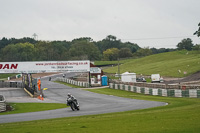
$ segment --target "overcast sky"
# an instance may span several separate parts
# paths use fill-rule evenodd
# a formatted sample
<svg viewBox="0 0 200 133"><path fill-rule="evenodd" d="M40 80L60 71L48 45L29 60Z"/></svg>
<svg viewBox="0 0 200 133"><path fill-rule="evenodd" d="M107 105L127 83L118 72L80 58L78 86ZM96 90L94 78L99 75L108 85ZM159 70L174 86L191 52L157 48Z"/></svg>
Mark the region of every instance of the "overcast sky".
<svg viewBox="0 0 200 133"><path fill-rule="evenodd" d="M70 41L76 38L85 37L91 37L95 42L104 39L108 35L114 35L123 42L129 41L133 43L137 43L140 47L173 48L184 38L191 38L194 44L200 44L200 39L192 34L198 29L198 24L200 21L200 0L0 0L0 39L3 37L9 38L14 37L14 38L31 37L35 33L37 34L39 40L65 40Z"/></svg>

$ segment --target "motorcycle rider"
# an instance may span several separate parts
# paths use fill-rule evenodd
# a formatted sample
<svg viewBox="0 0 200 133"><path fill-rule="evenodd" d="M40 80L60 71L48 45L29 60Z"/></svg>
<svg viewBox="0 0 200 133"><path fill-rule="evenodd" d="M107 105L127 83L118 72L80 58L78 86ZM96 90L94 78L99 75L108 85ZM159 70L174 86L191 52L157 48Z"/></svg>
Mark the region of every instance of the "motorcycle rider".
<svg viewBox="0 0 200 133"><path fill-rule="evenodd" d="M72 95L69 93L67 94L68 98L66 99L72 98L75 102L78 107L79 107L79 103L78 103L76 98Z"/></svg>

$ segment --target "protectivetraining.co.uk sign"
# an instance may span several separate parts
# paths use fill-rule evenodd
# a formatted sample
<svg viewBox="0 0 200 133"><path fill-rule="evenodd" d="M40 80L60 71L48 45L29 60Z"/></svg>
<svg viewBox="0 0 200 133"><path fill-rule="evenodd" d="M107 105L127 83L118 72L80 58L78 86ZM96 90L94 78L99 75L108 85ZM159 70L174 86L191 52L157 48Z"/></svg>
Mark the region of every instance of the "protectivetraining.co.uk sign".
<svg viewBox="0 0 200 133"><path fill-rule="evenodd" d="M89 72L90 70L90 62L89 60L85 60L83 61L47 61L29 62L0 62L0 73L34 73L51 72Z"/></svg>

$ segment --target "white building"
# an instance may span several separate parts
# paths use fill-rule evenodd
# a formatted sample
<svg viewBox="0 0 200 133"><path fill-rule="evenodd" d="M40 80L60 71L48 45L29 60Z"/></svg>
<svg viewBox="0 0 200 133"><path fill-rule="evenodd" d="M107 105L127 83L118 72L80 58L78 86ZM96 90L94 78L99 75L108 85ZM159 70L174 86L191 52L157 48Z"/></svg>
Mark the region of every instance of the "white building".
<svg viewBox="0 0 200 133"><path fill-rule="evenodd" d="M121 75L121 81L124 82L136 82L136 73L132 73L126 72L122 74Z"/></svg>

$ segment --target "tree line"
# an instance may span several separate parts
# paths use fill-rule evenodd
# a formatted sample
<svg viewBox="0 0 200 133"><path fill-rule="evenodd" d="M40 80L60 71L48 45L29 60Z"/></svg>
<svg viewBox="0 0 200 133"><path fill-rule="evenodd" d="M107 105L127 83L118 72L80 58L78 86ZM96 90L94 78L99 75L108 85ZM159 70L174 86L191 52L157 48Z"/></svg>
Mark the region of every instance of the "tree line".
<svg viewBox="0 0 200 133"><path fill-rule="evenodd" d="M159 49L146 47L147 48L141 48L135 43L127 42L123 42L116 37L112 35L108 35L107 37L102 40L95 42L92 38L88 37L84 37L75 39L71 41L46 41L36 40L32 38L26 37L19 39L12 38L10 39L3 37L0 41L0 61L4 62L8 61L42 61L65 60L93 60L91 61L100 60L105 60L109 61L116 60L119 58L126 58L141 57L159 53L168 52L176 50L176 49L162 48ZM177 45L177 49L184 49L192 50L194 46L191 39L187 39L182 41ZM189 49L187 46L190 44Z"/></svg>

